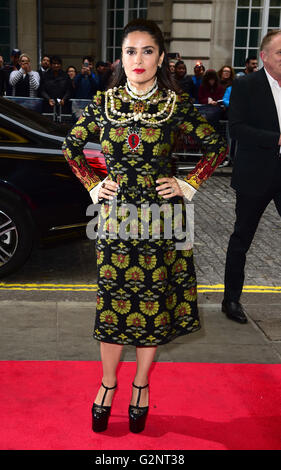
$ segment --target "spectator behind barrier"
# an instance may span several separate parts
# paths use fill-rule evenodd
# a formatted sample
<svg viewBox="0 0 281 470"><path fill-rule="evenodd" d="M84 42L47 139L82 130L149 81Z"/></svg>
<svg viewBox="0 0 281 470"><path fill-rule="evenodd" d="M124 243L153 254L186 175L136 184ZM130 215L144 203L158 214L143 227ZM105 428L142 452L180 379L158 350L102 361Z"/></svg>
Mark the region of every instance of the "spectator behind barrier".
<svg viewBox="0 0 281 470"><path fill-rule="evenodd" d="M224 89L219 83L219 79L217 74L215 70L210 69L205 72L203 77L202 82L200 86L198 96L199 104L205 105L204 107L200 107L199 110L214 127L218 129L219 120L221 119L222 115L222 100L224 93Z"/></svg>
<svg viewBox="0 0 281 470"><path fill-rule="evenodd" d="M86 57L83 61L81 68L81 72L75 76L74 81L74 97L78 99L88 99L88 100L92 99L97 90L97 83L94 77L92 70L90 66L90 62Z"/></svg>
<svg viewBox="0 0 281 470"><path fill-rule="evenodd" d="M169 68L170 72L174 77L175 71L175 69L176 61L175 61L171 59L169 61Z"/></svg>
<svg viewBox="0 0 281 470"><path fill-rule="evenodd" d="M84 56L82 59L82 63L86 62L85 61L89 62L89 66L91 71L91 74L93 78L96 82L97 84L98 82L97 75L95 74L94 69L94 61L92 57L93 56Z"/></svg>
<svg viewBox="0 0 281 470"><path fill-rule="evenodd" d="M40 77L38 72L32 71L31 64L31 59L27 54L23 53L19 58L20 70L15 70L10 73L9 82L10 86L12 86L12 96L26 97L30 97L34 98L37 97L37 93L40 83Z"/></svg>
<svg viewBox="0 0 281 470"><path fill-rule="evenodd" d="M229 107L230 95L231 95L232 87L233 86L230 86L226 88L223 98L223 105L227 108Z"/></svg>
<svg viewBox="0 0 281 470"><path fill-rule="evenodd" d="M254 72L258 70L258 62L256 57L254 56L250 56L246 59L245 63L245 67L244 71L239 72L236 74L236 78L238 78L249 74Z"/></svg>
<svg viewBox="0 0 281 470"><path fill-rule="evenodd" d="M5 72L3 55L2 57L0 54L0 96L2 96L5 94L7 87L7 76Z"/></svg>
<svg viewBox="0 0 281 470"><path fill-rule="evenodd" d="M96 69L97 73L96 78L97 82L98 90L102 91L106 90L109 82L112 76L113 68L112 64L109 62L98 61L96 64Z"/></svg>
<svg viewBox="0 0 281 470"><path fill-rule="evenodd" d="M175 69L175 74L174 76L175 80L178 84L182 91L187 93L193 98L195 98L195 87L191 77L187 75L186 76L187 71L185 63L181 60L180 60L176 62Z"/></svg>
<svg viewBox="0 0 281 470"><path fill-rule="evenodd" d="M71 81L72 85L72 97L76 96L75 95L75 90L74 92L75 87L75 83L74 80L77 75L77 70L75 66L71 65L67 68L66 72L68 75Z"/></svg>
<svg viewBox="0 0 281 470"><path fill-rule="evenodd" d="M203 76L205 71L205 67L204 66L201 62L197 62L194 68L194 75L192 76L192 80L194 84L194 93L195 103L198 103L198 95L200 84L201 86Z"/></svg>
<svg viewBox="0 0 281 470"><path fill-rule="evenodd" d="M69 100L72 96L72 86L71 81L67 73L62 70L62 61L60 57L56 56L51 56L51 69L45 73L43 79L41 89L41 95L44 99L44 104L43 108L45 113L52 113L54 110L54 106L59 103L62 107L62 113L68 114L71 113L71 105Z"/></svg>
<svg viewBox="0 0 281 470"><path fill-rule="evenodd" d="M215 70L210 69L205 72L203 77L202 82L200 86L198 95L199 99L199 104L210 104L216 107L218 100L222 100L224 92L224 88L220 85L218 76Z"/></svg>
<svg viewBox="0 0 281 470"><path fill-rule="evenodd" d="M13 49L10 58L11 60L9 64L5 64L4 68L6 75L6 80L7 86L6 95L12 96L12 87L9 83L9 77L11 72L20 69L19 60L20 54L21 56L21 51L18 49Z"/></svg>
<svg viewBox="0 0 281 470"><path fill-rule="evenodd" d="M225 92L226 88L227 90L227 87L232 86L233 81L235 77L235 73L234 69L230 66L229 65L225 65L218 71L218 75L220 83L223 87Z"/></svg>
<svg viewBox="0 0 281 470"><path fill-rule="evenodd" d="M51 66L51 57L47 55L44 55L41 61L41 64L38 70L39 76L40 74L40 79L42 79L44 74L49 70L50 70Z"/></svg>

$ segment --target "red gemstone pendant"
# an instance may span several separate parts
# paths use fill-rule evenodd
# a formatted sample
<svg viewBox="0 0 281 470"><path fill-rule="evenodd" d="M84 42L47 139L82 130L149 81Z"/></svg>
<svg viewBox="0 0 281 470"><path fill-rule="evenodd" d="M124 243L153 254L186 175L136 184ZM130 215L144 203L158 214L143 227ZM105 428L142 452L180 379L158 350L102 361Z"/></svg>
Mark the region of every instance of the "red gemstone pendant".
<svg viewBox="0 0 281 470"><path fill-rule="evenodd" d="M130 128L128 131L128 135L127 142L129 149L133 152L137 150L141 142L141 139L138 130L134 128Z"/></svg>

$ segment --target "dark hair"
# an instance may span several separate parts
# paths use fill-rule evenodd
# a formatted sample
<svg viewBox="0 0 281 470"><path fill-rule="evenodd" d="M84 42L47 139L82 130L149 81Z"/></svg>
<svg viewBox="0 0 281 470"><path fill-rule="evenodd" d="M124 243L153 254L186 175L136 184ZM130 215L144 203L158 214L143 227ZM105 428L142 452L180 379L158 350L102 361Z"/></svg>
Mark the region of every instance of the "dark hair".
<svg viewBox="0 0 281 470"><path fill-rule="evenodd" d="M57 56L53 55L55 56L51 56L50 63L51 61L51 64L55 62L60 63L58 64L62 65L62 61L61 57Z"/></svg>
<svg viewBox="0 0 281 470"><path fill-rule="evenodd" d="M224 69L226 68L230 69L230 75L231 73L230 77L233 81L235 77L235 71L232 66L228 65L225 65L220 68L220 69L217 73L220 80L222 79L222 74Z"/></svg>
<svg viewBox="0 0 281 470"><path fill-rule="evenodd" d="M186 69L186 63L185 65L184 61L180 60L178 60L175 65L175 69L176 68L181 65L184 65Z"/></svg>
<svg viewBox="0 0 281 470"><path fill-rule="evenodd" d="M208 69L204 74L202 80L202 86L210 89L217 88L217 87L219 83L219 79L216 71L212 69ZM215 80L213 87L212 85L211 87L208 81L212 79Z"/></svg>
<svg viewBox="0 0 281 470"><path fill-rule="evenodd" d="M66 70L67 73L71 67L72 68L73 68L77 74L77 68L73 65L69 65Z"/></svg>
<svg viewBox="0 0 281 470"><path fill-rule="evenodd" d="M106 62L102 61L98 61L97 63L96 61L96 69L100 66L107 67L110 65Z"/></svg>
<svg viewBox="0 0 281 470"><path fill-rule="evenodd" d="M85 56L84 58L83 56L82 62L87 61L93 63L94 61L92 56Z"/></svg>
<svg viewBox="0 0 281 470"><path fill-rule="evenodd" d="M254 55L247 57L246 62L245 60L245 64L250 64L248 63L252 60L257 60L257 57Z"/></svg>
<svg viewBox="0 0 281 470"><path fill-rule="evenodd" d="M121 46L129 34L133 32L146 32L152 36L159 48L159 56L164 52L164 59L162 63L162 68L158 67L156 75L157 76L159 88L166 89L171 89L180 94L181 90L174 80L169 69L169 62L166 50L165 48L163 35L159 27L154 21L139 18L133 20L126 25L123 31ZM112 88L116 86L124 85L126 82L126 77L122 63L122 55L121 55L119 64L117 65L112 78L107 88Z"/></svg>

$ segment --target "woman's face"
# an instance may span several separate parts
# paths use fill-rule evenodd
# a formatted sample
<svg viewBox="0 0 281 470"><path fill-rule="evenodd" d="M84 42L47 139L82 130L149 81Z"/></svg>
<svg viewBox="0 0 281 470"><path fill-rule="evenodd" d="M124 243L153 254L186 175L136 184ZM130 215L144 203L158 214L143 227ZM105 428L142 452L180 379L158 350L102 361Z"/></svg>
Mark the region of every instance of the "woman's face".
<svg viewBox="0 0 281 470"><path fill-rule="evenodd" d="M122 60L125 73L131 84L140 91L144 90L154 83L158 65L161 65L164 58L164 51L159 57L159 48L153 37L148 32L136 31L135 32L129 33L125 39L122 46Z"/></svg>
<svg viewBox="0 0 281 470"><path fill-rule="evenodd" d="M75 69L71 67L72 68L69 68L67 72L70 78L72 79L76 76L76 72Z"/></svg>
<svg viewBox="0 0 281 470"><path fill-rule="evenodd" d="M215 79L209 79L208 81L211 87L213 87L215 83Z"/></svg>
<svg viewBox="0 0 281 470"><path fill-rule="evenodd" d="M175 73L175 62L171 61L170 63L169 61L169 68L171 73Z"/></svg>
<svg viewBox="0 0 281 470"><path fill-rule="evenodd" d="M226 67L226 68L223 69L222 74L222 78L225 79L230 77L231 75L231 71L230 69Z"/></svg>

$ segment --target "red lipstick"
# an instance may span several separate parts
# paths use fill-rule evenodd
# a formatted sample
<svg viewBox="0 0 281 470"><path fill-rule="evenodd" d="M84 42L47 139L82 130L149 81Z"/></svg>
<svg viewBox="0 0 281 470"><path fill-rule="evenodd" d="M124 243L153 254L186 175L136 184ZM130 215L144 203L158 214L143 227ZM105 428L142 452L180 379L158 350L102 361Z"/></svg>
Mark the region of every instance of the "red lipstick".
<svg viewBox="0 0 281 470"><path fill-rule="evenodd" d="M145 69L134 69L133 71L138 74L141 74L145 72Z"/></svg>

